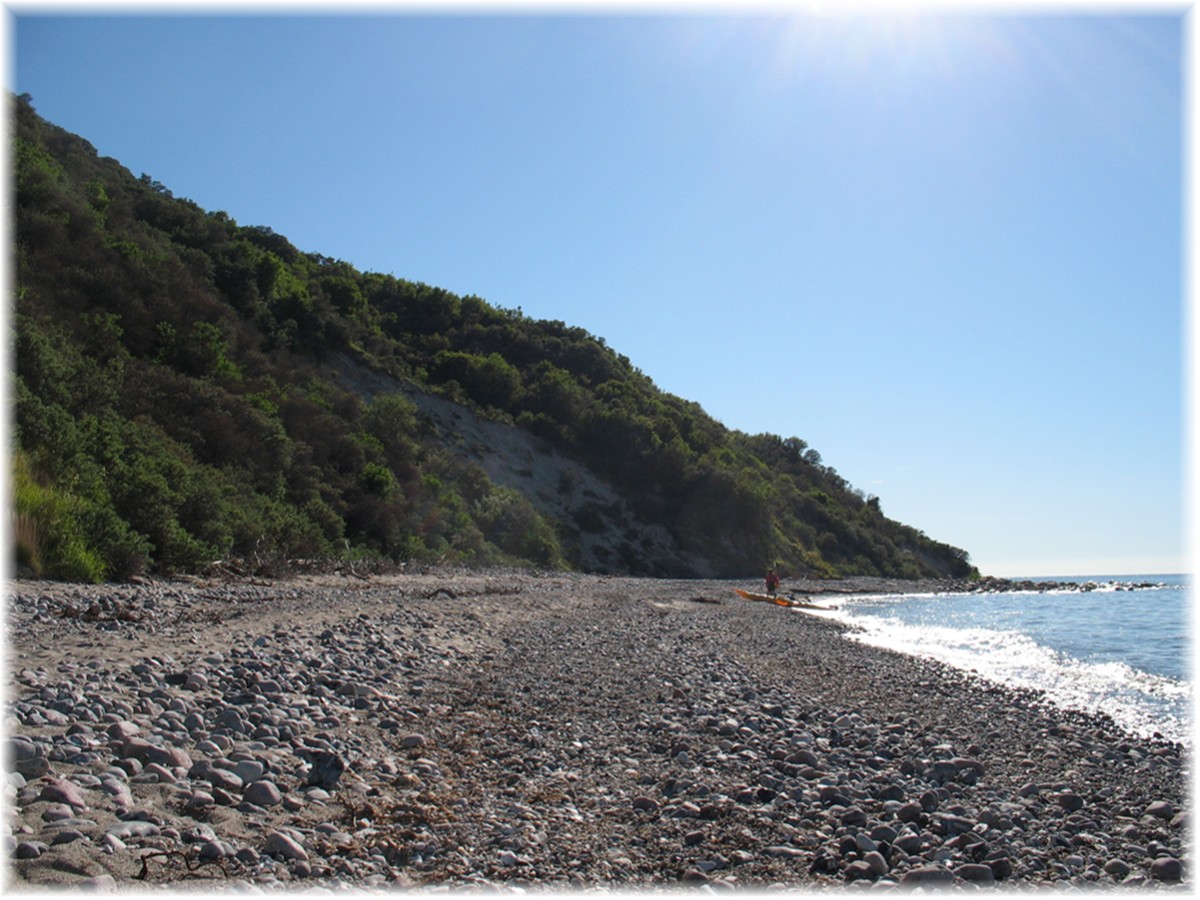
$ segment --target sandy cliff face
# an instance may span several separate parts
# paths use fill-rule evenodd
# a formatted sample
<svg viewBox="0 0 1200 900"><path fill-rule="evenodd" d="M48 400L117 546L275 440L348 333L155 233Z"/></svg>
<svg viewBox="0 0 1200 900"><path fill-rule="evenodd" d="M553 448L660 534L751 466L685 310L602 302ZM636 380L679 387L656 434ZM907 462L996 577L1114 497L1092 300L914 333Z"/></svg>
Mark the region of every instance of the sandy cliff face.
<svg viewBox="0 0 1200 900"><path fill-rule="evenodd" d="M379 394L401 392L415 404L442 444L463 458L479 465L495 484L518 491L532 503L543 516L557 523L565 545L577 548L577 562L584 570L598 572L635 572L654 575L689 574L701 577L715 577L708 560L684 552L664 526L641 521L628 501L587 466L567 457L536 436L517 427L483 417L463 405L427 393L416 386L371 369L343 354L336 359L336 375L346 387L368 400Z"/></svg>

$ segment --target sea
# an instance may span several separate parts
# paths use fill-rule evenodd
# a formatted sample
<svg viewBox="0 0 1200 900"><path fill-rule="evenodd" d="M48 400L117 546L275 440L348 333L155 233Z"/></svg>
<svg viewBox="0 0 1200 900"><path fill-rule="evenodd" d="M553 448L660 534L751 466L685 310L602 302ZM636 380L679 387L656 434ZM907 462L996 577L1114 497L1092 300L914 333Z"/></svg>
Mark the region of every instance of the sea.
<svg viewBox="0 0 1200 900"><path fill-rule="evenodd" d="M839 598L838 612L824 614L856 627L852 637L869 644L939 661L1007 686L1040 690L1052 704L1068 709L1104 713L1129 733L1193 745L1193 677L1190 627L1191 585L1188 575L1136 575L1011 579L1017 581L1070 583L1092 587L1037 591L867 595Z"/></svg>

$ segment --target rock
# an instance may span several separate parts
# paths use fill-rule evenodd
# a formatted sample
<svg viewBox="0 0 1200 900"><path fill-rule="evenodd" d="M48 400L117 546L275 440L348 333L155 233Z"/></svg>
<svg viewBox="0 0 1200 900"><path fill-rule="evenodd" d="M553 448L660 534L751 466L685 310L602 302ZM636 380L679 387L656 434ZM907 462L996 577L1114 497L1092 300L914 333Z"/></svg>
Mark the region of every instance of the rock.
<svg viewBox="0 0 1200 900"><path fill-rule="evenodd" d="M260 807L266 808L278 805L282 799L282 795L278 787L271 781L260 780L252 783L246 787L243 793L243 799L248 802Z"/></svg>
<svg viewBox="0 0 1200 900"><path fill-rule="evenodd" d="M213 860L225 858L228 855L226 846L223 842L215 840L210 840L203 843L196 857L202 860Z"/></svg>
<svg viewBox="0 0 1200 900"><path fill-rule="evenodd" d="M211 794L201 790L194 790L184 805L184 810L189 813L210 809L216 805L215 799Z"/></svg>
<svg viewBox="0 0 1200 900"><path fill-rule="evenodd" d="M805 855L805 851L797 847L785 845L773 845L765 848L762 852L768 856L780 858L798 858Z"/></svg>
<svg viewBox="0 0 1200 900"><path fill-rule="evenodd" d="M924 811L922 805L916 801L910 801L897 809L895 814L898 821L903 822L913 822L919 819Z"/></svg>
<svg viewBox="0 0 1200 900"><path fill-rule="evenodd" d="M934 813L930 822L930 828L934 833L946 836L954 836L972 831L976 824L972 819L948 813Z"/></svg>
<svg viewBox="0 0 1200 900"><path fill-rule="evenodd" d="M399 744L401 748L409 749L422 747L426 745L426 739L423 735L412 733L401 738Z"/></svg>
<svg viewBox="0 0 1200 900"><path fill-rule="evenodd" d="M49 773L51 767L48 759L42 756L38 756L31 759L18 761L14 764L15 772L27 780L33 780L44 776Z"/></svg>
<svg viewBox="0 0 1200 900"><path fill-rule="evenodd" d="M1104 866L1102 871L1118 880L1121 880L1128 876L1132 870L1130 865L1118 858L1110 859Z"/></svg>
<svg viewBox="0 0 1200 900"><path fill-rule="evenodd" d="M75 808L65 803L57 802L49 804L42 812L41 817L44 822L54 822L66 819L71 818L75 815Z"/></svg>
<svg viewBox="0 0 1200 900"><path fill-rule="evenodd" d="M263 847L264 854L279 856L286 860L310 860L307 851L293 838L279 831L274 831L268 835Z"/></svg>
<svg viewBox="0 0 1200 900"><path fill-rule="evenodd" d="M631 803L633 809L638 811L650 813L658 812L658 803L652 798L642 795L634 798Z"/></svg>
<svg viewBox="0 0 1200 900"><path fill-rule="evenodd" d="M921 866L904 873L900 880L901 886L935 886L952 884L956 877L952 871L942 866Z"/></svg>
<svg viewBox="0 0 1200 900"><path fill-rule="evenodd" d="M864 854L862 861L868 864L872 873L876 877L881 877L889 873L890 867L887 861L881 853L877 851L871 851Z"/></svg>
<svg viewBox="0 0 1200 900"><path fill-rule="evenodd" d="M853 826L858 827L867 824L867 816L865 812L857 806L851 806L843 811L839 817L840 821L843 826Z"/></svg>
<svg viewBox="0 0 1200 900"><path fill-rule="evenodd" d="M1067 791L1059 794L1056 799L1059 805L1068 812L1075 812L1083 808L1085 801L1078 793Z"/></svg>
<svg viewBox="0 0 1200 900"><path fill-rule="evenodd" d="M215 766L207 760L201 760L192 765L188 772L188 778L195 780L203 780L214 786L229 791L241 791L244 786L244 781L236 772L223 768Z"/></svg>
<svg viewBox="0 0 1200 900"><path fill-rule="evenodd" d="M151 822L139 820L133 820L122 822L118 822L106 829L106 833L122 840L138 837L147 837L159 835L161 830L158 825Z"/></svg>
<svg viewBox="0 0 1200 900"><path fill-rule="evenodd" d="M187 752L177 747L169 747L159 746L141 738L135 737L129 737L124 742L122 752L124 756L134 758L145 764L156 764L168 768L178 768L190 769L192 761Z"/></svg>
<svg viewBox="0 0 1200 900"><path fill-rule="evenodd" d="M58 832L51 841L51 846L55 846L63 844L72 843L79 840L84 840L87 836L83 833L74 829L65 829Z"/></svg>
<svg viewBox="0 0 1200 900"><path fill-rule="evenodd" d="M982 885L992 885L995 880L995 875L993 870L989 865L977 863L967 863L957 866L953 871L955 876L966 881Z"/></svg>
<svg viewBox="0 0 1200 900"><path fill-rule="evenodd" d="M873 841L877 842L894 843L899 835L895 828L886 824L880 824L871 829L869 836Z"/></svg>
<svg viewBox="0 0 1200 900"><path fill-rule="evenodd" d="M875 880L880 876L874 870L870 863L865 860L854 860L846 866L843 873L845 879L851 882L859 880Z"/></svg>
<svg viewBox="0 0 1200 900"><path fill-rule="evenodd" d="M1143 814L1149 816L1161 819L1168 820L1172 819L1175 815L1174 807L1169 803L1165 801L1155 801L1147 806Z"/></svg>
<svg viewBox="0 0 1200 900"><path fill-rule="evenodd" d="M205 690L209 684L209 680L205 674L201 672L196 672L189 675L183 687L186 691L196 692Z"/></svg>
<svg viewBox="0 0 1200 900"><path fill-rule="evenodd" d="M17 845L13 854L16 859L21 860L37 859L49 849L48 845L40 841L20 841Z"/></svg>
<svg viewBox="0 0 1200 900"><path fill-rule="evenodd" d="M258 760L241 759L236 761L232 771L245 785L262 779L266 772L266 768L262 762Z"/></svg>
<svg viewBox="0 0 1200 900"><path fill-rule="evenodd" d="M40 756L38 745L28 737L21 735L10 737L4 741L3 764L6 769L12 771L17 763L31 760Z"/></svg>
<svg viewBox="0 0 1200 900"><path fill-rule="evenodd" d="M1153 880L1168 883L1179 883L1183 877L1183 866L1181 860L1171 857L1159 857L1152 862L1150 868L1150 875Z"/></svg>
<svg viewBox="0 0 1200 900"><path fill-rule="evenodd" d="M87 809L87 804L84 799L81 789L71 782L60 779L53 779L44 785L39 796L40 800L55 803L65 803L78 810Z"/></svg>
<svg viewBox="0 0 1200 900"><path fill-rule="evenodd" d="M932 763L925 775L929 780L939 784L952 780L957 776L959 771L957 766L952 762L948 760L940 760Z"/></svg>
<svg viewBox="0 0 1200 900"><path fill-rule="evenodd" d="M982 762L972 757L954 757L951 761L956 767L960 771L968 770L974 772L977 776L981 776L985 774L985 768Z"/></svg>
<svg viewBox="0 0 1200 900"><path fill-rule="evenodd" d="M312 765L308 773L306 785L331 790L335 788L341 776L346 771L346 764L342 758L335 753L325 752L319 752L313 758Z"/></svg>
<svg viewBox="0 0 1200 900"><path fill-rule="evenodd" d="M999 851L990 855L985 861L992 870L995 880L1000 881L1005 880L1011 877L1013 871L1013 867L1009 858L1005 855L1000 855L1005 851Z"/></svg>
<svg viewBox="0 0 1200 900"><path fill-rule="evenodd" d="M71 887L86 891L116 892L118 885L113 875L106 873L86 878L77 882L71 883Z"/></svg>

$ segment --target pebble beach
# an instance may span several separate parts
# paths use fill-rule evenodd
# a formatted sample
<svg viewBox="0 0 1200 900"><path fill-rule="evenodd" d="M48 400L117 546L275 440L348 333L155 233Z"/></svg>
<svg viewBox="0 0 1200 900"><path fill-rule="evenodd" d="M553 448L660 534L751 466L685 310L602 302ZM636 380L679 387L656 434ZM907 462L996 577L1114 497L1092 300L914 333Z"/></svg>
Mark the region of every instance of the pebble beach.
<svg viewBox="0 0 1200 900"><path fill-rule="evenodd" d="M958 670L852 641L838 622L734 596L743 583L449 569L365 577L312 575L280 580L190 579L98 586L12 581L6 599L4 757L6 889L217 890L643 889L870 889L975 886L1132 888L1191 893L1190 747L1123 733L1101 715L1065 711ZM847 584L839 589L894 589L894 584Z"/></svg>

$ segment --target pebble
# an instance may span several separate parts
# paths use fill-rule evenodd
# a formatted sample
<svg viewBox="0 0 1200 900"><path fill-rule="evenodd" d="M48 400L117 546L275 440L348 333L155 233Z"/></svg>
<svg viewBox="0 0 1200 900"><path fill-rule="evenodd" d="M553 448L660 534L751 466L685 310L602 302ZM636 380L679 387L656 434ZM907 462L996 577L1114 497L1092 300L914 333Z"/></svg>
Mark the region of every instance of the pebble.
<svg viewBox="0 0 1200 900"><path fill-rule="evenodd" d="M262 852L269 855L277 855L286 860L309 860L308 854L305 849L292 837L281 832L276 831L269 834L264 844Z"/></svg>
<svg viewBox="0 0 1200 900"><path fill-rule="evenodd" d="M252 783L246 787L243 796L246 801L261 807L271 807L279 804L283 800L280 790L273 782L261 780Z"/></svg>

